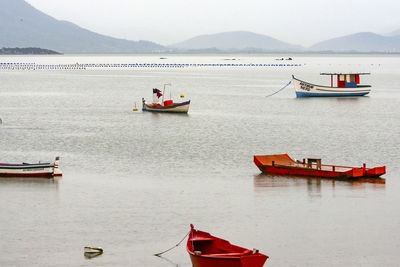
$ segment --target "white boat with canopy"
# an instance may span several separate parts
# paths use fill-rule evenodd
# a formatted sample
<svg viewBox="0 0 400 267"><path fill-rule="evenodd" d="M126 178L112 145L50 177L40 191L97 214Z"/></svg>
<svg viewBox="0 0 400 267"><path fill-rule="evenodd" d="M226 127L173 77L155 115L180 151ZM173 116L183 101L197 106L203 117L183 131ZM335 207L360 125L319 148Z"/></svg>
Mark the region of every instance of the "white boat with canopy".
<svg viewBox="0 0 400 267"><path fill-rule="evenodd" d="M370 85L360 85L360 75L367 75L371 73L320 73L320 75L327 75L331 76L331 86L318 85L301 80L292 75L295 90L297 98L306 97L332 97L355 96L362 96L367 95L370 91Z"/></svg>

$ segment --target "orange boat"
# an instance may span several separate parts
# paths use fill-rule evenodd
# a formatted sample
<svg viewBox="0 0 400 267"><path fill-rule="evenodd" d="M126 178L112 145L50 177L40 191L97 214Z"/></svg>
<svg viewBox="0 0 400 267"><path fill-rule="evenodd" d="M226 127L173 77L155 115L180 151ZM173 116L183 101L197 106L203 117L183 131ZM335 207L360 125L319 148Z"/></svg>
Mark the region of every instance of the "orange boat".
<svg viewBox="0 0 400 267"><path fill-rule="evenodd" d="M259 169L264 173L272 174L291 175L305 176L324 177L330 178L351 179L374 177L378 177L386 173L386 166L370 168L366 168L365 162L362 167L352 167L344 166L326 165L321 163L321 159L315 158L311 158L303 159L303 161L295 161L286 154L278 154L276 155L254 155L254 162Z"/></svg>
<svg viewBox="0 0 400 267"><path fill-rule="evenodd" d="M191 231L190 231L187 243L187 250L190 256L193 267L262 267L269 256L260 253L255 249L251 250L230 244L230 242L211 235L208 233L197 230L196 231L191 223Z"/></svg>

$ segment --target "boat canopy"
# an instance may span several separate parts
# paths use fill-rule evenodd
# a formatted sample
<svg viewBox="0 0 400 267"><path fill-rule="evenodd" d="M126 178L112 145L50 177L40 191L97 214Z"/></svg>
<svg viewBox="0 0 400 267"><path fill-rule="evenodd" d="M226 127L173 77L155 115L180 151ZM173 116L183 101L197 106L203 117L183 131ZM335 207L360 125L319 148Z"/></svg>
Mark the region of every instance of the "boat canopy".
<svg viewBox="0 0 400 267"><path fill-rule="evenodd" d="M330 75L331 77L331 87L334 87L334 78L332 77L336 76L336 87L343 88L356 88L360 83L360 75L368 75L371 73L320 73L320 75Z"/></svg>
<svg viewBox="0 0 400 267"><path fill-rule="evenodd" d="M369 75L372 73L320 73L320 75Z"/></svg>

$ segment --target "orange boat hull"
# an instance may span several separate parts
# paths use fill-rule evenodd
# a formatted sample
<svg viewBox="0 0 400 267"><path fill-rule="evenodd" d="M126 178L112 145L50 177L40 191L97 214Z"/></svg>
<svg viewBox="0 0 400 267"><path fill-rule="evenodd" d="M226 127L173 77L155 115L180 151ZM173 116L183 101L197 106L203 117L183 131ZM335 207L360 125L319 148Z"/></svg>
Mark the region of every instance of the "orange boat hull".
<svg viewBox="0 0 400 267"><path fill-rule="evenodd" d="M386 166L371 168L361 167L353 167L329 165L324 165L306 164L305 160L302 162L295 161L286 154L279 154L277 155L254 155L254 162L259 169L264 173L286 175L308 176L315 177L337 178L342 179L369 178L367 177L378 177L386 173Z"/></svg>

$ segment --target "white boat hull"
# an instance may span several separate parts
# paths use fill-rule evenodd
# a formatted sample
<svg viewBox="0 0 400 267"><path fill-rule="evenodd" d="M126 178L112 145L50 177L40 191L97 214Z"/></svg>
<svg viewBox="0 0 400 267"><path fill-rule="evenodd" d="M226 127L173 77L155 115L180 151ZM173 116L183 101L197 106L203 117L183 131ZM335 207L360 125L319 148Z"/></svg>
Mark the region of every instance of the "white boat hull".
<svg viewBox="0 0 400 267"><path fill-rule="evenodd" d="M364 96L370 92L370 85L360 85L356 87L352 88L322 86L309 83L298 79L293 76L293 80L294 86L296 93L297 98L306 97L331 97L354 96Z"/></svg>
<svg viewBox="0 0 400 267"><path fill-rule="evenodd" d="M0 163L0 176L28 177L48 177L59 176L63 175L60 169L58 169L58 159L53 163L40 163L30 164L26 163L20 164L10 164Z"/></svg>
<svg viewBox="0 0 400 267"><path fill-rule="evenodd" d="M150 104L148 104L144 102L142 110L144 111L157 112L176 113L188 113L189 108L190 104L190 100L185 102L179 103L175 103L171 105L167 106L158 106Z"/></svg>

